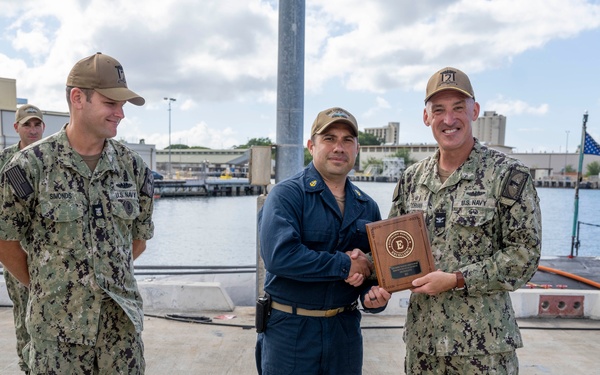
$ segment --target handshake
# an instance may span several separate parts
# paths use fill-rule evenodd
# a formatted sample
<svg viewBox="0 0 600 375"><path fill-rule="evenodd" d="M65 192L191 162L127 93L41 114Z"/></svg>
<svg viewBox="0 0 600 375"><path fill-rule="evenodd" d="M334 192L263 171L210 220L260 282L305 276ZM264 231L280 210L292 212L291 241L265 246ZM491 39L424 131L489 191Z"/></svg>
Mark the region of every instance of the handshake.
<svg viewBox="0 0 600 375"><path fill-rule="evenodd" d="M371 254L366 254L357 248L345 253L350 257L351 262L351 266L348 278L344 281L352 286L357 287L361 285L366 280L377 280L375 269L372 259ZM383 307L385 306L391 297L391 294L384 289L378 286L372 286L366 294L364 295L363 306L368 309L373 309Z"/></svg>
<svg viewBox="0 0 600 375"><path fill-rule="evenodd" d="M377 278L372 256L370 253L365 254L360 249L356 248L351 251L347 251L346 253L350 258L351 262L351 266L348 278L344 281L354 286L359 286L365 280L377 280Z"/></svg>

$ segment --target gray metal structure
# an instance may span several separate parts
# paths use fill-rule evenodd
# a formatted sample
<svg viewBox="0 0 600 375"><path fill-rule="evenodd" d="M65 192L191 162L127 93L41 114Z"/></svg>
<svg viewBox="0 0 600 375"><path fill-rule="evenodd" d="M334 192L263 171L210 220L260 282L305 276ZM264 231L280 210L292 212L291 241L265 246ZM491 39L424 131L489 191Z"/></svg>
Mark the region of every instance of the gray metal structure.
<svg viewBox="0 0 600 375"><path fill-rule="evenodd" d="M276 183L295 174L303 168L304 160L303 135L304 82L305 20L305 0L280 0L279 7L277 100L277 116L276 139L277 151L276 155L275 178ZM257 238L257 267L256 286L257 296L261 296L263 292L265 273L264 263L260 255L260 243ZM261 209L267 196L259 196L257 203L257 210Z"/></svg>
<svg viewBox="0 0 600 375"><path fill-rule="evenodd" d="M381 176L396 178L400 176L404 170L405 166L404 159L396 157L388 157L383 159L383 170Z"/></svg>
<svg viewBox="0 0 600 375"><path fill-rule="evenodd" d="M305 24L305 0L281 0L279 4L278 61L277 96L277 117L276 140L277 148L275 177L276 183L291 176L302 169L304 160L303 133L304 85Z"/></svg>
<svg viewBox="0 0 600 375"><path fill-rule="evenodd" d="M172 179L172 173L171 152L171 103L175 101L177 99L168 97L164 97L164 100L168 101L168 119L169 141L169 150L168 157L169 155L168 168L168 177Z"/></svg>

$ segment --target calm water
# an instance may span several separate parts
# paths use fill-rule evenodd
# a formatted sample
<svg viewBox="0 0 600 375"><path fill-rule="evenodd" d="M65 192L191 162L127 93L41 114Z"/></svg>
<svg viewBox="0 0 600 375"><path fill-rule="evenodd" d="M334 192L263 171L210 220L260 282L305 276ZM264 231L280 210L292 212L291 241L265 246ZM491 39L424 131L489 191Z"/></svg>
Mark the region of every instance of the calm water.
<svg viewBox="0 0 600 375"><path fill-rule="evenodd" d="M188 266L225 265L254 265L256 260L256 219L257 195L244 197L199 197L158 199L155 203L154 219L155 223L155 237L148 242L147 250L135 263L142 265L184 265ZM574 208L574 189L539 188L538 193L540 197L543 223L543 240L542 255L570 255ZM600 225L600 190L580 190L579 199L579 221L596 225ZM395 184L391 183L358 182L357 185L379 203L383 218L387 217L391 204L391 197ZM600 256L600 227L581 224L579 256Z"/></svg>

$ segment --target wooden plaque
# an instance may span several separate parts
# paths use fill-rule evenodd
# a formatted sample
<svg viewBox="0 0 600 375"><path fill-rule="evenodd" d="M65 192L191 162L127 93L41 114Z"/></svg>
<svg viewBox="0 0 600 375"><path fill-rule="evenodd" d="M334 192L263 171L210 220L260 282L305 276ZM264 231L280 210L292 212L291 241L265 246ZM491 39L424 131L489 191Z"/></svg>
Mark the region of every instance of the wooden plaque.
<svg viewBox="0 0 600 375"><path fill-rule="evenodd" d="M389 292L393 292L411 288L413 280L423 276L435 270L431 248L422 212L415 212L404 215L367 224L366 226L375 268L379 285Z"/></svg>

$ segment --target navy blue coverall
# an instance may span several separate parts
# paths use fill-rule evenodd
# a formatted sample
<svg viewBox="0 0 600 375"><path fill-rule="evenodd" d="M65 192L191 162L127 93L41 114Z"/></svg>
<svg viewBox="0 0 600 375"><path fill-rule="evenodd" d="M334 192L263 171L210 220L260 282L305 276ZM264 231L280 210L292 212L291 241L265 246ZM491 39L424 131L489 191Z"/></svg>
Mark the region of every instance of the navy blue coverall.
<svg viewBox="0 0 600 375"><path fill-rule="evenodd" d="M373 200L347 179L345 189L345 211L343 217L333 195L311 162L302 172L274 186L259 214L259 231L260 251L266 268L265 291L271 295L272 300L292 307L313 310L327 310L350 305L358 299L362 300L374 282L366 281L359 287L353 287L344 281L349 275L351 260L345 252L358 248L365 253L370 252L365 223L381 220L379 208ZM264 375L289 374L361 374L363 350L360 326L361 316L359 310L345 311L333 317L310 317L292 314L273 309L265 332L258 335L256 354L258 371ZM384 309L379 307L368 312L378 312Z"/></svg>

